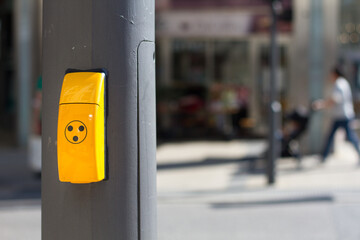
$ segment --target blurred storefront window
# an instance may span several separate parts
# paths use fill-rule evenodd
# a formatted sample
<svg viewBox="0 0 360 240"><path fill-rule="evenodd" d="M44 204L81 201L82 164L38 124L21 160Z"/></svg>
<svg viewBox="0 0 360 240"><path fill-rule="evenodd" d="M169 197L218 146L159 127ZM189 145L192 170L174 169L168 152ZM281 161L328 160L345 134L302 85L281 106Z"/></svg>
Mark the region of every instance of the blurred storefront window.
<svg viewBox="0 0 360 240"><path fill-rule="evenodd" d="M244 60L249 59L249 45L247 41L214 41L214 79L216 82L231 83L243 85L248 85L250 80L250 66L249 62Z"/></svg>
<svg viewBox="0 0 360 240"><path fill-rule="evenodd" d="M159 5L156 20L157 54L157 68L158 134L160 138L185 138L234 137L254 135L259 125L267 126L263 115L264 101L258 99L269 94L264 77L266 70L263 65L264 52L269 45L269 29L271 22L268 2L263 0L253 1L242 0L238 1L205 1L169 0ZM279 17L279 29L282 47L282 63L279 70L283 77L279 83L279 90L283 91L287 79L288 57L289 51L285 50L291 41L292 22L291 1L284 1L284 14Z"/></svg>
<svg viewBox="0 0 360 240"><path fill-rule="evenodd" d="M206 64L205 41L194 41L174 40L172 45L173 59L173 79L178 82L186 83L199 84L205 84L206 74Z"/></svg>
<svg viewBox="0 0 360 240"><path fill-rule="evenodd" d="M338 34L338 40L340 61L343 65L348 75L349 80L353 86L355 105L355 108L358 116L360 113L360 2L357 0L344 0L340 2L340 14Z"/></svg>

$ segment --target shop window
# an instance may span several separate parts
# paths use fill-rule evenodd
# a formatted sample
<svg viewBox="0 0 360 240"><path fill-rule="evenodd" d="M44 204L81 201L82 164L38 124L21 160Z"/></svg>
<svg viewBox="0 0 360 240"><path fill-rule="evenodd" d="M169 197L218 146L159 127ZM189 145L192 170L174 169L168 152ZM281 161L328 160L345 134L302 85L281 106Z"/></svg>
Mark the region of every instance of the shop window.
<svg viewBox="0 0 360 240"><path fill-rule="evenodd" d="M250 79L250 71L248 51L248 42L243 41L239 42L218 41L214 43L214 71L214 77L216 82L232 83L244 85L247 85Z"/></svg>
<svg viewBox="0 0 360 240"><path fill-rule="evenodd" d="M205 50L205 41L174 40L172 47L173 61L173 67L172 65L173 73L173 80L188 83L200 84L204 84L206 79L205 72L206 65Z"/></svg>

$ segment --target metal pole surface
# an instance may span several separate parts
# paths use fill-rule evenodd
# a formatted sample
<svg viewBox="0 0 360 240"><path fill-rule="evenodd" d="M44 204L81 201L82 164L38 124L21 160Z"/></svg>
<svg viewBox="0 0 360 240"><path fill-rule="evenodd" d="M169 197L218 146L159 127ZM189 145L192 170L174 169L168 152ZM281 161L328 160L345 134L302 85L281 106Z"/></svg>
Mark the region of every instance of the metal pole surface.
<svg viewBox="0 0 360 240"><path fill-rule="evenodd" d="M271 0L271 14L272 18L271 33L271 52L270 56L271 58L270 62L271 66L270 75L270 88L269 111L269 134L268 138L269 148L267 166L267 180L269 185L275 183L276 173L276 159L278 158L279 150L278 152L279 146L278 129L279 125L278 121L280 116L281 107L277 99L277 76L276 72L278 68L278 47L276 42L277 26L277 6L276 6L279 2L276 0Z"/></svg>
<svg viewBox="0 0 360 240"><path fill-rule="evenodd" d="M47 240L153 240L157 239L156 230L156 167L155 154L156 148L155 125L155 99L154 16L155 12L153 0L46 0L43 4L43 111L42 214L42 239ZM58 179L57 162L57 123L59 98L64 74L67 68L84 69L104 68L108 70L107 91L107 122L106 126L107 140L108 180L97 183L85 184L60 183Z"/></svg>

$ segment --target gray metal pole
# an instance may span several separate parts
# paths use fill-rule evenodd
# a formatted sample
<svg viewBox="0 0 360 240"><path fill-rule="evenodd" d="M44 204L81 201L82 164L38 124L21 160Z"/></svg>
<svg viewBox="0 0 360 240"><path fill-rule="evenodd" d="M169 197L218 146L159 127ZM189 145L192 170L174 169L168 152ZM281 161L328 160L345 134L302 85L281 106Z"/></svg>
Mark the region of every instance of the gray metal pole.
<svg viewBox="0 0 360 240"><path fill-rule="evenodd" d="M281 107L277 99L277 76L276 72L278 67L278 47L276 42L277 26L277 7L276 4L280 3L276 0L271 0L271 12L272 16L271 35L271 58L270 87L269 112L269 137L268 135L269 149L267 167L267 176L268 184L272 184L275 183L276 171L276 159L278 158L279 150L279 135L278 137L280 115Z"/></svg>
<svg viewBox="0 0 360 240"><path fill-rule="evenodd" d="M112 240L157 240L156 228L156 170L155 153L156 149L155 126L154 19L154 0L45 0L43 7L43 125L42 214L42 239L47 240ZM108 167L109 179L103 182L86 184L59 183L57 168L57 122L59 97L64 74L67 68L87 69L96 68L105 68L108 72L108 112L106 129L107 133Z"/></svg>

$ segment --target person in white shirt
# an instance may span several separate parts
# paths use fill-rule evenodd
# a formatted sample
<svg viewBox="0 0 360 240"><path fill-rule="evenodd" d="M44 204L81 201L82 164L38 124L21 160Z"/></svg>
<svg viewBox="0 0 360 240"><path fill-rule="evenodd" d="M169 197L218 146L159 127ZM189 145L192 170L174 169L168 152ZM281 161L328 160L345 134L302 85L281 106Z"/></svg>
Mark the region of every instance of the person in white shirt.
<svg viewBox="0 0 360 240"><path fill-rule="evenodd" d="M354 130L350 126L350 122L355 118L351 88L348 82L344 77L340 68L337 67L333 69L331 76L331 80L334 84L332 94L330 98L325 100L318 100L313 103L313 108L317 110L325 108L332 108L333 116L333 122L324 149L322 153L322 161L325 161L330 151L331 146L332 146L335 133L339 127L345 129L347 138L354 146L360 158L360 151L358 138Z"/></svg>

